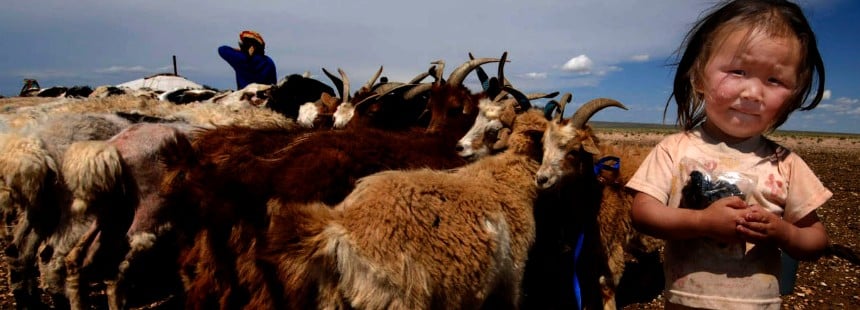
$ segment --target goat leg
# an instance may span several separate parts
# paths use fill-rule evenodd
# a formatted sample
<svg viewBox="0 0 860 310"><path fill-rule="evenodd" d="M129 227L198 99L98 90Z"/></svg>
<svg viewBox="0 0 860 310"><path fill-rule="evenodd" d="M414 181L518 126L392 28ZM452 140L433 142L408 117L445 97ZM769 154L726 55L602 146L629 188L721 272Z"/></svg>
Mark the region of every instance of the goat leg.
<svg viewBox="0 0 860 310"><path fill-rule="evenodd" d="M81 280L80 269L83 265L83 261L86 255L84 255L94 241L99 230L96 222L93 222L87 231L69 252L65 260L66 270L67 270L65 290L71 309L83 309L83 295L81 291Z"/></svg>
<svg viewBox="0 0 860 310"><path fill-rule="evenodd" d="M36 253L41 242L44 239L25 217L21 217L20 221L15 230L13 241L5 250L9 271L8 285L14 296L17 305L19 309L39 308L41 304L38 287L38 271L35 267L36 263Z"/></svg>
<svg viewBox="0 0 860 310"><path fill-rule="evenodd" d="M157 235L150 233L140 233L133 235L130 239L130 248L123 260L119 265L115 280L106 281L107 287L106 291L109 305L109 309L114 310L124 309L126 303L128 284L127 286L129 268L135 264L136 259L146 252L150 251L153 247L156 241Z"/></svg>

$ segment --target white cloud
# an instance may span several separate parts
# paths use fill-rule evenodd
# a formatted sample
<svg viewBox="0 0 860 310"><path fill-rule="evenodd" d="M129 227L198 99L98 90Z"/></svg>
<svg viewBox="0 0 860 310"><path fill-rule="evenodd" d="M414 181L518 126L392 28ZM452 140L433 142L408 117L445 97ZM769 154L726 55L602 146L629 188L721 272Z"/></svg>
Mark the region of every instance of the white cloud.
<svg viewBox="0 0 860 310"><path fill-rule="evenodd" d="M529 79L546 79L548 76L546 72L531 72L521 75L522 78Z"/></svg>
<svg viewBox="0 0 860 310"><path fill-rule="evenodd" d="M840 97L834 100L823 103L818 106L823 110L828 111L838 114L843 115L860 115L860 99L856 98Z"/></svg>
<svg viewBox="0 0 860 310"><path fill-rule="evenodd" d="M831 97L831 90L828 89L823 92L822 100L829 100Z"/></svg>
<svg viewBox="0 0 860 310"><path fill-rule="evenodd" d="M641 54L639 55L635 55L631 57L631 60L635 62L644 62L650 60L650 55L645 54Z"/></svg>
<svg viewBox="0 0 860 310"><path fill-rule="evenodd" d="M837 105L844 106L851 106L860 103L860 99L854 98L840 97L835 100L835 101Z"/></svg>
<svg viewBox="0 0 860 310"><path fill-rule="evenodd" d="M604 76L612 72L616 72L623 71L623 68L622 68L618 66L609 66L607 67L601 68L597 70L595 70L595 75L600 76Z"/></svg>
<svg viewBox="0 0 860 310"><path fill-rule="evenodd" d="M590 72L593 66L593 62L590 58L585 55L581 55L574 57L569 60L562 66L562 70L566 71L570 71L582 73L586 74Z"/></svg>
<svg viewBox="0 0 860 310"><path fill-rule="evenodd" d="M95 70L98 73L112 74L117 73L136 73L151 72L151 70L138 65L139 66L112 66Z"/></svg>

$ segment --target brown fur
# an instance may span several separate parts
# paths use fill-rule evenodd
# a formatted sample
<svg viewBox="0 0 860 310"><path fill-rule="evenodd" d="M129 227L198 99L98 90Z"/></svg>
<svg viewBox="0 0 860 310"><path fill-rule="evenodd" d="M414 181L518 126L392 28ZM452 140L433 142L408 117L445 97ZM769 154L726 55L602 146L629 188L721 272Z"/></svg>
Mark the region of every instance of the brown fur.
<svg viewBox="0 0 860 310"><path fill-rule="evenodd" d="M540 154L539 139L546 122L538 111L518 117L508 151L451 171L419 170L381 172L361 179L348 197L332 209L320 204L298 207L277 207L269 233L270 261L278 266L279 275L286 281L284 294L294 307L312 304L307 298L315 298L319 307L391 308L396 309L460 308L477 309L492 301L508 308L518 308L520 294L519 289L528 250L534 238L534 222L531 209L537 194L532 180ZM284 203L274 199L276 205Z"/></svg>
<svg viewBox="0 0 860 310"><path fill-rule="evenodd" d="M200 132L194 143L194 159L175 165L173 175L183 174L182 185L168 190L169 194L199 206L202 228L207 244L195 243L185 250L183 256L212 261L198 262L184 260L204 267L183 267L187 271L197 270L198 274L185 274L189 292L206 292L207 296L188 294L188 307L217 304L211 297L232 293L235 297L220 297L229 301L225 304L235 307L247 304L249 300L273 300L273 297L260 297L266 290L249 290L237 282L259 283L265 279L259 277L253 281L246 278L265 273L255 272L236 273L238 269L247 270L252 267L237 265L237 261L254 262L241 256L252 255L251 246L267 226L266 201L273 197L288 202L301 202L320 201L330 204L337 204L352 190L354 182L359 178L383 170L405 168L421 168L444 169L460 166L466 162L452 151L457 138L465 132L475 114L464 114L463 110L474 102L452 99L437 102L444 107L446 120L438 123L447 130L431 134L408 131L390 131L370 128L332 131L260 130L236 127L220 127L213 130ZM242 239L225 250L228 238ZM242 225L250 225L238 235L234 230ZM202 276L214 276L220 279L193 279ZM210 253L214 256L201 256L194 251ZM219 271L200 270L214 266ZM197 288L201 285L211 286L217 283L217 287ZM216 247L224 250L205 249L200 247ZM449 108L450 102L459 102ZM264 270L267 266L255 266Z"/></svg>

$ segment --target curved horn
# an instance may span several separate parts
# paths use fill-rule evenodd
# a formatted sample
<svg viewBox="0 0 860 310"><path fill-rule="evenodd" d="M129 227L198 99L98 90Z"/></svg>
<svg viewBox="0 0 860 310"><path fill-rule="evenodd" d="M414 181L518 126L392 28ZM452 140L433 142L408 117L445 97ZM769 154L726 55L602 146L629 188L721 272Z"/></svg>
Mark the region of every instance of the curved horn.
<svg viewBox="0 0 860 310"><path fill-rule="evenodd" d="M415 77L406 84L417 84L424 79L429 76L429 70L424 72L423 72Z"/></svg>
<svg viewBox="0 0 860 310"><path fill-rule="evenodd" d="M533 93L527 94L527 98L530 100L543 99L548 98L552 98L558 95L559 92L554 92L550 93Z"/></svg>
<svg viewBox="0 0 860 310"><path fill-rule="evenodd" d="M370 101L378 98L382 96L378 94L375 94L375 93L370 95L354 105L357 108L363 104Z"/></svg>
<svg viewBox="0 0 860 310"><path fill-rule="evenodd" d="M565 105L572 101L572 94L570 93L565 93L562 97L558 103L559 105L558 110L559 108L559 113L560 117L563 117L564 113Z"/></svg>
<svg viewBox="0 0 860 310"><path fill-rule="evenodd" d="M597 98L591 100L580 107L571 118L571 125L576 128L583 129L588 120L598 111L610 106L615 106L625 110L627 110L626 106L625 106L616 100L608 98Z"/></svg>
<svg viewBox="0 0 860 310"><path fill-rule="evenodd" d="M342 102L345 103L349 102L350 87L348 78L344 71L340 68L338 68L338 71L343 81L343 87Z"/></svg>
<svg viewBox="0 0 860 310"><path fill-rule="evenodd" d="M504 86L511 86L511 85L508 80L504 77L504 73L503 69L506 62L507 62L507 57L508 53L506 50L501 57L500 61L498 66L497 77L500 83Z"/></svg>
<svg viewBox="0 0 860 310"><path fill-rule="evenodd" d="M432 83L421 83L416 86L408 91L403 95L404 100L410 100L414 98L414 97L431 89L433 85Z"/></svg>
<svg viewBox="0 0 860 310"><path fill-rule="evenodd" d="M339 95L342 99L344 97L343 86L343 81L329 72L324 68L322 68L322 70L329 78L335 86L335 87L339 93Z"/></svg>
<svg viewBox="0 0 860 310"><path fill-rule="evenodd" d="M481 67L482 66L478 66L474 69L478 77L478 78L482 85L482 88L484 88L484 91L487 91L488 87L487 83L489 79L486 73ZM469 52L468 55L470 60L474 60L475 58L471 52Z"/></svg>
<svg viewBox="0 0 860 310"><path fill-rule="evenodd" d="M445 62L442 60L438 60L430 63L436 65L432 67L431 66L430 70L433 70L434 74L435 82L433 83L440 84L441 84L442 78L443 70L445 66Z"/></svg>
<svg viewBox="0 0 860 310"><path fill-rule="evenodd" d="M480 65L492 62L498 62L500 59L492 58L480 58L471 60L464 63L454 70L450 75L447 83L454 85L461 85L468 73L471 72L476 67Z"/></svg>
<svg viewBox="0 0 860 310"><path fill-rule="evenodd" d="M365 92L370 90L376 82L380 75L383 70L383 66L380 66L380 67L372 78L368 80L366 84L360 89L360 91Z"/></svg>
<svg viewBox="0 0 860 310"><path fill-rule="evenodd" d="M388 83L381 84L374 88L373 91L378 94L383 95L393 90L405 85L411 85L397 82L390 82Z"/></svg>
<svg viewBox="0 0 860 310"><path fill-rule="evenodd" d="M509 86L504 86L503 89L514 97L518 104L519 108L517 111L518 113L529 109L532 107L530 102L526 96L521 92Z"/></svg>

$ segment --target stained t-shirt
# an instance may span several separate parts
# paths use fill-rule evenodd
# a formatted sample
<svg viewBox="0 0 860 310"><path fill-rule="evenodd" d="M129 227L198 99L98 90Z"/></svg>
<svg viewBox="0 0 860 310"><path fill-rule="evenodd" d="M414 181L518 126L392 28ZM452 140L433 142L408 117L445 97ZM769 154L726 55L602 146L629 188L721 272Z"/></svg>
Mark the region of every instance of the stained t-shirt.
<svg viewBox="0 0 860 310"><path fill-rule="evenodd" d="M708 137L698 126L693 130L668 136L654 148L626 186L652 196L669 207L678 208L682 202L682 190L689 180L692 171L699 171L715 179L719 176L727 176L731 179L746 181L750 186L743 188L747 204L756 204L792 223L804 217L827 201L832 195L803 160L796 154L760 135L736 144L728 145ZM690 307L734 309L779 309L781 301L778 280L780 269L780 250L774 245L757 245L749 243L726 244L707 238L695 238L684 240L667 240L664 254L665 296L668 302Z"/></svg>

